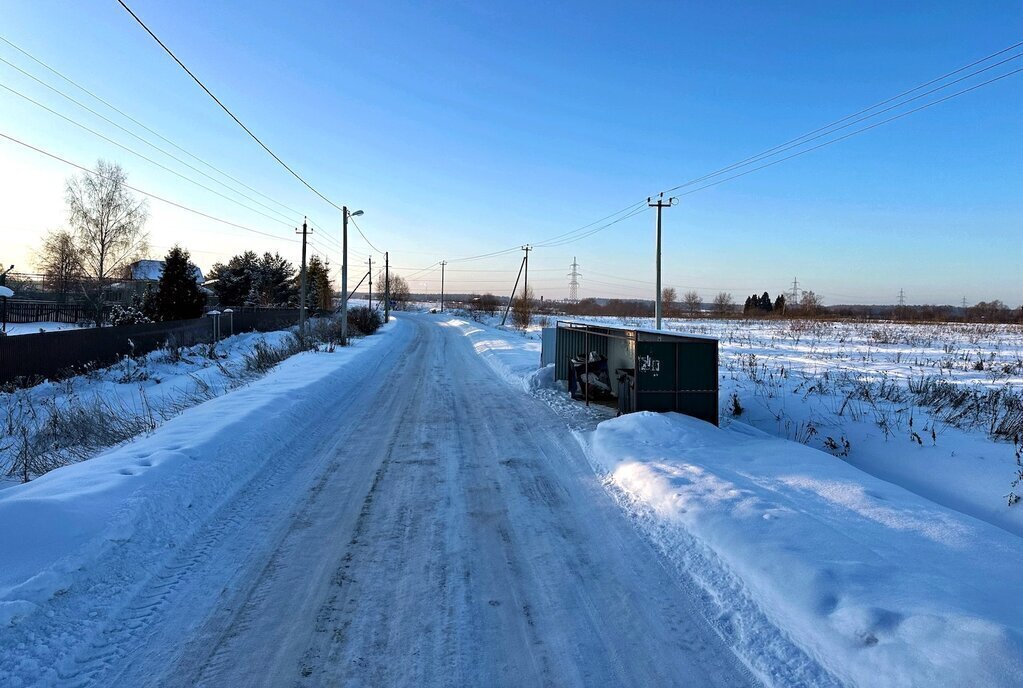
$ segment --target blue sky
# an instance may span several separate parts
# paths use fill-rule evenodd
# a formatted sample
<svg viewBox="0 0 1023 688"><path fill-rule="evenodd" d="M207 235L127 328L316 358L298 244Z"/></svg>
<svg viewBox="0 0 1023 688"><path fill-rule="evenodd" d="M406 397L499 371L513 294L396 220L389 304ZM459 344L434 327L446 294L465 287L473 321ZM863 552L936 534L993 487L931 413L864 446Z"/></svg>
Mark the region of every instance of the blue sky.
<svg viewBox="0 0 1023 688"><path fill-rule="evenodd" d="M513 253L475 262L455 260L543 239L574 229L657 192L774 146L1023 39L1023 5L1018 2L840 3L590 3L204 2L135 0L129 3L202 79L281 156L333 200L366 210L360 226L403 274L447 258L449 291L510 291L520 257ZM665 213L664 282L682 289L696 286L707 299L723 288L741 300L746 293L784 290L795 276L829 303L892 302L902 287L909 302L1023 301L1023 123L1023 73L854 138L692 195ZM337 264L338 213L288 176L229 120L112 0L89 3L7 0L0 34L204 159L294 210L278 223L187 183L0 89L0 130L87 166L101 156L124 164L133 184L226 219L282 237L272 240L226 227L152 201L149 227L156 254L180 240L203 268L247 247L299 256L292 229L306 213L317 223L316 249ZM652 296L653 216L650 210L577 243L535 250L529 272L538 295L565 297L572 256L580 259L582 296ZM64 223L62 187L69 168L0 141L2 260L28 266L41 233ZM0 63L0 81L178 170L175 164ZM0 56L70 92L74 92L2 42ZM412 278L413 289L440 287L435 269ZM354 234L353 273L372 250ZM1023 65L1023 57L990 72L991 76Z"/></svg>

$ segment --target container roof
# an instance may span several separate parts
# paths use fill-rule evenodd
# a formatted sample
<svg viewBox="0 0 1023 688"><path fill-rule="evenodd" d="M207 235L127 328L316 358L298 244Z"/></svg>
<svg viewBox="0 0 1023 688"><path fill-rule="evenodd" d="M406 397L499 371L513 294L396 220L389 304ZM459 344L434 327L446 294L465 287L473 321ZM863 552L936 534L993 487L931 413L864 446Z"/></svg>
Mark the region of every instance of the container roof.
<svg viewBox="0 0 1023 688"><path fill-rule="evenodd" d="M690 340L696 340L712 342L718 342L718 338L700 334L695 334L670 330L657 330L653 328L630 327L569 320L559 320L556 326L579 331L588 331L595 334L606 334L615 333L619 336L631 338L641 341Z"/></svg>

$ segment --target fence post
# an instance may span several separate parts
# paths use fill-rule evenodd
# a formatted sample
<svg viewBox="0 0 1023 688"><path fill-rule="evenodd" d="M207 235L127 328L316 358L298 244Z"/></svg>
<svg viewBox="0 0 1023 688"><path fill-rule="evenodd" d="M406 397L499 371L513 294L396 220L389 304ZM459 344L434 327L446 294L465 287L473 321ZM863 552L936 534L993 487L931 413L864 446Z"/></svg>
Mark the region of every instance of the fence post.
<svg viewBox="0 0 1023 688"><path fill-rule="evenodd" d="M224 314L228 315L229 323L229 336L233 336L233 310L230 308L228 308L223 311Z"/></svg>

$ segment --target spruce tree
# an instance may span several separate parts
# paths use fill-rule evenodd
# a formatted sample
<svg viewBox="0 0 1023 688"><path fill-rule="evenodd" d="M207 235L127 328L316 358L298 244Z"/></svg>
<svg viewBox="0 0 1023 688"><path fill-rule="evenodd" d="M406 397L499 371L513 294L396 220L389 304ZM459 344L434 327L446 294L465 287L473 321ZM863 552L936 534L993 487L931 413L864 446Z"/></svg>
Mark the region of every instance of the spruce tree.
<svg viewBox="0 0 1023 688"><path fill-rule="evenodd" d="M331 310L333 297L332 288L329 277L329 264L316 255L313 255L307 265L306 277L307 281L307 307L311 312Z"/></svg>
<svg viewBox="0 0 1023 688"><path fill-rule="evenodd" d="M176 244L166 256L154 301L156 315L161 320L180 320L201 317L206 299L196 280L196 267L191 263L189 253Z"/></svg>
<svg viewBox="0 0 1023 688"><path fill-rule="evenodd" d="M258 255L250 250L234 256L226 264L218 263L214 265L208 276L212 282L212 289L217 296L221 306L239 306L245 304L251 295L254 287L255 276L258 271L259 261Z"/></svg>
<svg viewBox="0 0 1023 688"><path fill-rule="evenodd" d="M766 312L771 312L773 308L772 302L769 294L766 290L759 299L759 304L760 309Z"/></svg>
<svg viewBox="0 0 1023 688"><path fill-rule="evenodd" d="M298 304L298 286L296 278L296 270L292 264L278 253L271 254L266 252L260 260L257 269L257 276L258 290L261 295L263 304L274 306L293 306Z"/></svg>

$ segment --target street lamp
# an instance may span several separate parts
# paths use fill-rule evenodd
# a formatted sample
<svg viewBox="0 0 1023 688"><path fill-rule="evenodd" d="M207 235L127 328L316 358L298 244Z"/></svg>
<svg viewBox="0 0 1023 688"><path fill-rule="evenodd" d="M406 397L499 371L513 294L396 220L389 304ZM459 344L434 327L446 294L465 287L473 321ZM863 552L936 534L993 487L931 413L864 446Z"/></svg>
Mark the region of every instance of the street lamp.
<svg viewBox="0 0 1023 688"><path fill-rule="evenodd" d="M342 271L341 286L342 296L341 311L341 340L342 346L347 345L348 333L348 301L347 278L348 256L348 221L349 217L355 217L364 215L363 210L349 211L346 205L342 207L343 220L343 242Z"/></svg>

